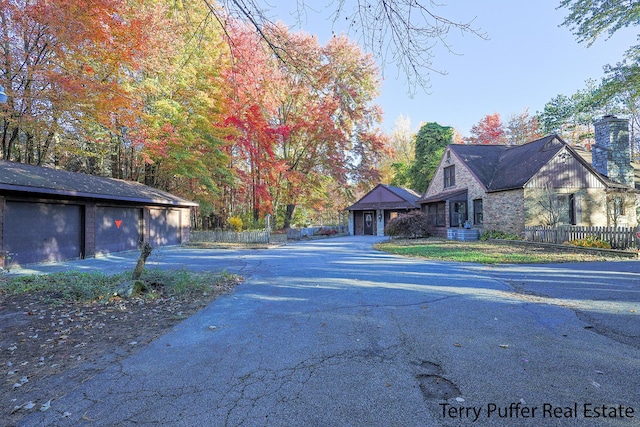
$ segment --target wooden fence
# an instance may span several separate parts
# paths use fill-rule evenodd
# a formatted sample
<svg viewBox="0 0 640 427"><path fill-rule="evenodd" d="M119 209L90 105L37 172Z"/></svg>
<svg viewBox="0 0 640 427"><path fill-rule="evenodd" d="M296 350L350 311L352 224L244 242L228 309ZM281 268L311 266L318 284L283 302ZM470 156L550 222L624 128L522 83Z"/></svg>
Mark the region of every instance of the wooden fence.
<svg viewBox="0 0 640 427"><path fill-rule="evenodd" d="M261 231L246 231L242 232L222 231L191 231L190 238L190 242L205 242L228 243L257 244L270 244L270 232L265 230Z"/></svg>
<svg viewBox="0 0 640 427"><path fill-rule="evenodd" d="M627 249L636 247L636 233L640 228L624 227L597 227L575 226L560 226L556 227L546 226L533 226L531 227L525 227L525 240L544 243L555 243L560 244L574 240L580 239L584 239L588 237L593 237L610 243L613 249Z"/></svg>

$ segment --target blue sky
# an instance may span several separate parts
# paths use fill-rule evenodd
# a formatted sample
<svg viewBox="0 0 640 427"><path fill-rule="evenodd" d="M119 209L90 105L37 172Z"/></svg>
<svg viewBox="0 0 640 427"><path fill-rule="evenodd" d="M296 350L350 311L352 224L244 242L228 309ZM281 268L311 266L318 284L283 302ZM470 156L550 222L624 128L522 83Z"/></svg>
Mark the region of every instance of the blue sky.
<svg viewBox="0 0 640 427"><path fill-rule="evenodd" d="M587 79L600 80L604 75L603 66L621 61L626 50L636 42L637 29L624 29L609 39L599 39L590 47L578 43L568 27L559 27L567 13L565 9L556 10L559 0L461 0L447 2L443 0L436 9L437 13L455 21L471 21L489 36L486 41L469 34L462 36L454 30L447 39L458 55L439 48L433 61L434 68L445 71L446 75L430 73L431 87L428 94L421 89L411 98L402 75L398 76L398 71L394 64L385 64L382 93L378 101L385 113L383 130L390 133L398 116L410 119L412 130L417 130L422 122L437 122L442 125L452 126L464 135L468 135L470 128L486 115L498 112L505 122L511 114L518 114L528 108L531 115L543 109L545 104L558 94L570 95L583 88ZM308 10L306 19L298 28L318 36L321 43L325 41L331 32L331 24L327 21L328 9L315 6L317 13ZM284 10L295 10L295 1L280 2L272 12L280 15L286 23L293 22ZM339 34L343 29L335 28Z"/></svg>

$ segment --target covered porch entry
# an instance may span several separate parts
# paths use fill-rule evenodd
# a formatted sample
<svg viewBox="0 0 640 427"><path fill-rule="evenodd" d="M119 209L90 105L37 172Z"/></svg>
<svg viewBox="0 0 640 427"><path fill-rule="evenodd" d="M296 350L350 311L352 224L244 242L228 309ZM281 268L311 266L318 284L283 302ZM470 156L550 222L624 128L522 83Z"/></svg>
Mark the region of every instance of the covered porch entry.
<svg viewBox="0 0 640 427"><path fill-rule="evenodd" d="M468 193L467 189L463 189L437 195L426 199L421 202L423 212L429 216L429 221L432 227L432 234L442 237L449 237L451 233L447 230L462 228L468 219L468 200L467 202Z"/></svg>
<svg viewBox="0 0 640 427"><path fill-rule="evenodd" d="M419 197L419 195L411 190L382 184L379 184L357 202L348 208L349 214L349 229L351 235L367 235L384 236L384 229L388 222L399 215L408 212L419 209L419 207L416 202Z"/></svg>

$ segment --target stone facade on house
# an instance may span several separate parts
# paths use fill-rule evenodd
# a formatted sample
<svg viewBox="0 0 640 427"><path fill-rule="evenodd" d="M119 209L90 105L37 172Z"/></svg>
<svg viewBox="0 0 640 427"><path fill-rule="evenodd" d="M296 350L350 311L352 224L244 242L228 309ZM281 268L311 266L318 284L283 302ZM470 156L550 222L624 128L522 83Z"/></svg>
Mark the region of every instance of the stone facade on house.
<svg viewBox="0 0 640 427"><path fill-rule="evenodd" d="M635 194L630 186L614 182L600 175L591 164L590 157L583 151L579 151L564 147L528 181L525 187L525 226L552 225L608 226L632 226L636 224ZM614 128L620 126L620 120L602 120L605 125L613 123ZM628 162L627 168L633 175L633 170L628 156L622 155ZM604 139L602 126L600 126L600 140ZM592 153L594 158L598 154ZM614 144L620 144L619 140Z"/></svg>
<svg viewBox="0 0 640 427"><path fill-rule="evenodd" d="M614 116L606 116L602 119L594 123L595 133L595 143L592 149L592 157L593 167L600 173L613 181L630 186L634 186L634 172L631 162L628 125L628 120L624 119L620 119Z"/></svg>
<svg viewBox="0 0 640 427"><path fill-rule="evenodd" d="M422 203L422 211L428 214L430 205L444 204L444 223L432 224L434 235L447 236L447 228L452 226L452 202L466 201L466 207L463 219L457 223L458 227L467 220L475 228L482 230L483 226L482 221L478 221L474 211L474 201L481 200L485 197L486 190L466 165L455 153L448 149L445 152L430 184L422 199L429 203ZM445 186L445 168L454 167L454 180ZM445 195L441 198L437 195ZM446 195L452 195L449 199Z"/></svg>
<svg viewBox="0 0 640 427"><path fill-rule="evenodd" d="M440 165L436 171L430 185L422 198L426 198L445 192L467 189L468 198L469 203L474 200L483 198L486 190L464 163L453 153L448 150L446 150ZM455 167L455 184L446 188L444 186L444 168L452 165ZM469 217L473 218L472 207L469 210ZM448 155L449 162L446 161Z"/></svg>
<svg viewBox="0 0 640 427"><path fill-rule="evenodd" d="M526 188L525 193L525 226L573 225L589 226L606 224L606 214L604 209L605 199L605 193L598 189L556 189L552 192L542 188ZM569 201L571 196L573 197L575 216L574 225L571 221Z"/></svg>
<svg viewBox="0 0 640 427"><path fill-rule="evenodd" d="M525 218L524 189L517 189L515 190L486 193L484 208L484 229L490 231L496 230L521 236L524 234Z"/></svg>

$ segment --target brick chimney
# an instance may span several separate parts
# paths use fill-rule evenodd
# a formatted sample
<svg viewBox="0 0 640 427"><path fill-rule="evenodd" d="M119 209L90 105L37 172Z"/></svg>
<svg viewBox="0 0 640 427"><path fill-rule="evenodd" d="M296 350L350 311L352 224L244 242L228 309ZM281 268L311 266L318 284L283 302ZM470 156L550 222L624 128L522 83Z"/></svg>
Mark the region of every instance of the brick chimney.
<svg viewBox="0 0 640 427"><path fill-rule="evenodd" d="M631 163L628 123L628 119L620 119L612 115L606 115L600 120L594 123L595 131L595 143L592 149L592 165L598 172L606 176L613 181L633 187L634 185L634 173Z"/></svg>

